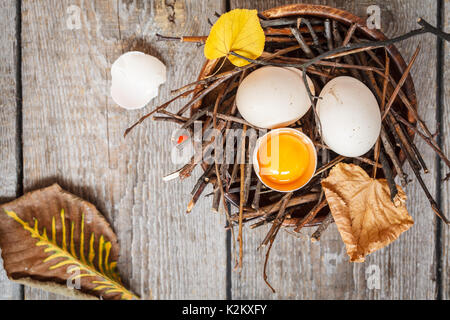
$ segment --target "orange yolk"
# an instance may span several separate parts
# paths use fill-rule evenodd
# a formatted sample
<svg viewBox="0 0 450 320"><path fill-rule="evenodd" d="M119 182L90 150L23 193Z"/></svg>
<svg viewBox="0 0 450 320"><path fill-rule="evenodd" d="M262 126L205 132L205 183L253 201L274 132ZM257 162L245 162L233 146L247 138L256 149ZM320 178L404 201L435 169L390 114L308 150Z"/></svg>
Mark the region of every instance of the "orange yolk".
<svg viewBox="0 0 450 320"><path fill-rule="evenodd" d="M314 172L315 168L315 160L313 147L301 137L291 132L285 132L281 131L273 134L269 134L262 142L258 150L257 159L259 166L259 174L264 183L270 187L284 191L294 190L302 186L310 179Z"/></svg>

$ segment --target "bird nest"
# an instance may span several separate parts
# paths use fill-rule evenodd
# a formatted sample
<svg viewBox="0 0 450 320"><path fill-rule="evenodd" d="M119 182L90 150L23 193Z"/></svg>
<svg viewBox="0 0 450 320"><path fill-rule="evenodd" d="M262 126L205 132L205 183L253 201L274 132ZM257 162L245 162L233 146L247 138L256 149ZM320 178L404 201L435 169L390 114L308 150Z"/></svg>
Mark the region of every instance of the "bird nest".
<svg viewBox="0 0 450 320"><path fill-rule="evenodd" d="M275 8L259 13L260 22L266 37L264 52L258 60L246 59L250 63L243 67L237 67L221 59L209 60L204 64L197 81L174 91L175 97L143 117L135 125L153 115L153 120L176 123L189 134L193 132L194 124L200 122L204 131L210 128L216 129L222 134L220 141L225 141L228 129L242 129L243 139L233 144L236 157L248 160L252 158L249 140L245 138L245 131L255 127L242 118L236 107L235 99L238 86L249 73L265 65L272 65L298 68L311 78L316 92L320 92L326 83L339 76L350 76L360 80L371 90L378 101L383 120L380 138L372 150L360 157L350 158L336 154L322 142L320 129L315 110L316 97L309 93L313 106L306 115L289 127L300 130L311 138L316 147L318 158L318 167L314 176L306 186L294 192L284 193L267 188L258 178L253 170L250 161L235 161L231 164L214 161L219 158L214 147L217 142L217 136L195 143L202 155L210 154L212 161L198 160L194 155L190 161L165 179L190 177L196 166L202 166L203 173L194 186L187 211L191 211L209 184L213 186L213 191L210 195L213 210L218 211L222 202L227 218L227 226L240 245L238 265L242 263L242 224L248 224L253 229L269 224L270 228L261 245L268 245L267 258L275 237L281 228L291 228L295 233L306 227L317 227L311 238L317 241L333 220L321 183L332 167L341 162L355 164L362 168L373 178L385 178L388 182L392 201L399 191L393 177L398 176L403 187L409 182L402 168L405 161L409 163L436 213L445 220L422 180L421 172L428 172L427 167L412 138L418 133L448 164L448 160L439 149L430 131L418 115L416 96L413 82L409 72L419 51L415 52L408 66L393 44L421 33L436 33L430 25L421 20L422 29L390 40L380 31L368 27L365 20L342 10L323 6L299 4ZM189 102L174 114L165 109L177 98L192 96ZM175 40L204 43L207 38L198 36L178 38L159 36L159 40ZM185 140L180 136L180 146L192 143L193 138ZM229 53L238 57L245 58L236 53Z"/></svg>

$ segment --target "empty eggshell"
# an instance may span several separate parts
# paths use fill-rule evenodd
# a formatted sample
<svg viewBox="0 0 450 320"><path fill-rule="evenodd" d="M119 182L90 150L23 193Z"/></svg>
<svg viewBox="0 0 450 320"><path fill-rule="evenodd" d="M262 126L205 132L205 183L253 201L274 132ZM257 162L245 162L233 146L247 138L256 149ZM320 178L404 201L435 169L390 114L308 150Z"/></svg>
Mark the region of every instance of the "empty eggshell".
<svg viewBox="0 0 450 320"><path fill-rule="evenodd" d="M271 66L267 66L258 69L249 74L242 82L239 87L236 96L236 101L237 107L242 117L250 123L258 127L270 129L283 127L291 124L300 119L310 108L311 104L306 87L304 84L301 71L293 68L284 68ZM314 87L311 80L307 78L311 92L314 93Z"/></svg>
<svg viewBox="0 0 450 320"><path fill-rule="evenodd" d="M111 95L114 101L123 108L130 109L137 109L143 107L155 97L158 95L158 89L161 84L165 83L166 79L166 67L160 60L155 57L136 51L131 51L120 56L113 64L111 68L112 83L111 88Z"/></svg>
<svg viewBox="0 0 450 320"><path fill-rule="evenodd" d="M334 79L327 83L321 92L320 98L317 103L317 110L322 128L322 137L325 143L335 152L341 155L349 157L355 157L360 156L368 152L375 144L379 136L381 128L381 118L379 106L375 97L369 88L359 80L351 77L342 76Z"/></svg>

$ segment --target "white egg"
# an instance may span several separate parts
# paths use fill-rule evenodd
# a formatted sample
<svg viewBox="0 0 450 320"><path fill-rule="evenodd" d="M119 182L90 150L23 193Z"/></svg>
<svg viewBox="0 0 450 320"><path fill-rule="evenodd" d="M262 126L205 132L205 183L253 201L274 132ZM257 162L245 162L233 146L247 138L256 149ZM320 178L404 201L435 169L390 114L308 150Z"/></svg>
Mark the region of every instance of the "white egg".
<svg viewBox="0 0 450 320"><path fill-rule="evenodd" d="M143 107L155 97L158 95L158 89L161 84L165 83L166 79L166 67L160 60L155 57L136 51L131 51L122 55L112 64L111 71L112 80L111 91L111 95L114 101L123 108L130 109L137 109Z"/></svg>
<svg viewBox="0 0 450 320"><path fill-rule="evenodd" d="M311 104L306 87L304 84L301 71L297 69L267 66L258 69L249 74L242 82L237 90L236 101L237 107L242 117L250 123L258 127L270 129L282 127L289 125L300 119L310 108ZM312 93L314 94L314 86L308 76L308 83Z"/></svg>
<svg viewBox="0 0 450 320"><path fill-rule="evenodd" d="M360 81L354 78L342 76L344 77L338 77L328 82L321 92L317 105L317 111L322 127L322 137L325 143L335 152L341 155L349 157L355 157L360 156L368 152L375 144L379 136L381 128L381 117L378 103L374 95L368 87Z"/></svg>

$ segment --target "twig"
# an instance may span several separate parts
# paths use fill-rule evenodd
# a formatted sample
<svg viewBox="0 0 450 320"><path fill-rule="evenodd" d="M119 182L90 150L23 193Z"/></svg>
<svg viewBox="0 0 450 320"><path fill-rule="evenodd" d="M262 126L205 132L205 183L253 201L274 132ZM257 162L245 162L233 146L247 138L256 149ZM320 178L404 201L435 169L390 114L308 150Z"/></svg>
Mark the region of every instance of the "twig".
<svg viewBox="0 0 450 320"><path fill-rule="evenodd" d="M383 82L383 86L381 98L381 104L380 108L382 113L384 113L386 102L387 93L387 89L389 81L390 67L390 59L388 54L386 50L385 51L385 77Z"/></svg>
<svg viewBox="0 0 450 320"><path fill-rule="evenodd" d="M219 166L217 162L215 162L214 167L215 165L215 170L217 178L217 181L221 196L228 224L228 226L230 229L232 239L232 243L234 251L234 255L236 264L237 264L237 255L236 240L234 232L234 229L229 210L225 197L225 194L222 182L222 180L220 177L220 173Z"/></svg>
<svg viewBox="0 0 450 320"><path fill-rule="evenodd" d="M238 68L218 74L214 76L209 76L205 78L201 79L185 85L184 86L174 90L172 90L172 93L177 93L186 90L191 87L199 85L205 85L220 79L225 78L229 79L233 76L252 68L255 67L255 64L250 64L243 67ZM268 60L268 61L277 57L299 49L299 45L294 45L296 46L292 46L278 50L277 52L268 54L264 57L262 56L263 60Z"/></svg>
<svg viewBox="0 0 450 320"><path fill-rule="evenodd" d="M252 205L251 205L253 209L258 210L259 208L260 196L261 192L262 182L259 180L258 180L255 191L253 199Z"/></svg>
<svg viewBox="0 0 450 320"><path fill-rule="evenodd" d="M268 27L264 29L265 36L266 35L277 35L292 36L292 32L291 32L290 28L276 28ZM319 25L320 26L314 26L312 27L315 32L322 32L324 31L324 27ZM301 33L306 33L309 31L308 27L302 27L298 28Z"/></svg>
<svg viewBox="0 0 450 320"><path fill-rule="evenodd" d="M384 112L382 116L382 121L384 120L387 114L391 108L397 97L400 90L404 84L409 75L411 69L420 51L420 46L418 46L416 50L411 59L411 60L403 74L388 103L384 108Z"/></svg>
<svg viewBox="0 0 450 320"><path fill-rule="evenodd" d="M223 114L219 113L218 112L215 116L220 119L241 124L246 125L249 127L250 127L257 129L261 129L249 123L245 120L237 117ZM205 114L208 116L213 117L213 112L207 111L206 110L204 114Z"/></svg>
<svg viewBox="0 0 450 320"><path fill-rule="evenodd" d="M316 33L314 28L309 20L305 18L302 18L302 22L306 25L308 30L311 35L313 41L314 47L319 53L323 53L324 51L321 47L319 41L319 39ZM300 32L300 27L299 30Z"/></svg>
<svg viewBox="0 0 450 320"><path fill-rule="evenodd" d="M395 205L395 200L398 193L398 191L393 175L392 169L391 169L384 153L383 150L380 150L380 161L383 167L383 169L390 191L390 196L391 200Z"/></svg>
<svg viewBox="0 0 450 320"><path fill-rule="evenodd" d="M265 260L263 270L263 278L268 287L272 290L273 294L274 293L276 292L274 288L272 287L268 281L267 272L267 264L269 259L270 253L272 247L277 234L280 229L282 222L275 232L273 237L271 239L268 248L267 248ZM283 220L287 217L285 216L284 216Z"/></svg>
<svg viewBox="0 0 450 320"><path fill-rule="evenodd" d="M325 61L318 61L314 63L314 65L327 66L335 68L355 69L358 70L371 71L376 73L379 75L384 78L385 76L381 69L372 66L364 65L359 65L342 63L331 61L327 61L323 60ZM304 63L310 60L303 58L291 57L279 56L278 60L280 59L288 61L296 61ZM308 68L308 72L311 72L312 70Z"/></svg>
<svg viewBox="0 0 450 320"><path fill-rule="evenodd" d="M347 157L341 156L339 156L337 157L326 164L317 170L316 169L316 174L315 172L314 176L318 176L319 175L323 172L324 172L333 167L337 164L345 159Z"/></svg>
<svg viewBox="0 0 450 320"><path fill-rule="evenodd" d="M328 50L331 51L333 48L333 41L331 35L331 23L329 19L326 19L324 23L325 33L325 37L327 41Z"/></svg>
<svg viewBox="0 0 450 320"><path fill-rule="evenodd" d="M267 245L272 238L272 237L276 232L276 231L280 226L285 216L287 205L293 193L289 192L284 196L283 197L280 203L280 209L274 220L273 224L271 228L262 242L260 246L260 247L265 246Z"/></svg>
<svg viewBox="0 0 450 320"><path fill-rule="evenodd" d="M192 172L195 168L197 166L198 162L195 161L197 157L193 156L188 164L184 165L179 171L179 175L180 179L185 179L190 176ZM204 155L209 151L215 139L212 136L212 139L208 141L203 142L202 145L202 155L200 160L203 159ZM226 122L221 120L217 127L217 129L221 132L225 129Z"/></svg>
<svg viewBox="0 0 450 320"><path fill-rule="evenodd" d="M302 35L296 27L291 27L290 29L295 38L301 47L302 49L309 58L313 58L315 56L306 42Z"/></svg>
<svg viewBox="0 0 450 320"><path fill-rule="evenodd" d="M399 96L402 101L405 105L410 113L414 118L414 120L418 122L420 126L427 136L431 138L434 144L437 146L437 144L434 140L434 138L432 134L428 128L426 124L420 117L416 108L414 108L412 104L409 100L405 93L401 90L399 92ZM383 63L380 61L373 51L369 50L366 52L379 66L383 67ZM393 76L389 75L389 81L390 83L393 87L394 90L397 85L397 83L393 77Z"/></svg>
<svg viewBox="0 0 450 320"><path fill-rule="evenodd" d="M279 200L277 203L265 206L260 208L252 212L244 213L243 218L246 219L255 218L263 216L272 214L278 212L280 209L281 203ZM310 203L318 200L320 195L317 193L311 193L291 198L287 204L287 208L293 207L307 203ZM235 221L239 218L234 215L231 219Z"/></svg>
<svg viewBox="0 0 450 320"><path fill-rule="evenodd" d="M202 183L197 190L190 201L187 207L186 213L190 213L197 202L201 195L205 189L207 185L207 183Z"/></svg>
<svg viewBox="0 0 450 320"><path fill-rule="evenodd" d="M241 153L240 176L240 189L241 187L240 194L239 219L239 232L238 236L239 248L239 268L242 268L243 254L243 240L242 231L243 213L244 201L245 169L245 141L247 126L244 124L243 128L241 140Z"/></svg>
<svg viewBox="0 0 450 320"><path fill-rule="evenodd" d="M194 92L194 90L190 90L180 94L172 99L161 105L150 112L143 116L135 123L130 127L125 130L124 135L124 139L130 131L135 127L141 123L147 118L151 116L157 112L166 108L173 102L182 97L185 97Z"/></svg>
<svg viewBox="0 0 450 320"><path fill-rule="evenodd" d="M294 230L294 231L298 233L303 227L313 220L316 216L324 207L328 205L326 199L324 199L318 203L304 218L300 221L299 222Z"/></svg>
<svg viewBox="0 0 450 320"><path fill-rule="evenodd" d="M355 31L356 31L357 25L356 23L353 23L348 30L343 42L343 46L345 46L350 43L350 41Z"/></svg>
<svg viewBox="0 0 450 320"><path fill-rule="evenodd" d="M292 19L288 18L279 18L281 19L266 20L262 20L260 21L262 28L273 27L280 26L295 25L297 24L297 20L296 18Z"/></svg>
<svg viewBox="0 0 450 320"><path fill-rule="evenodd" d="M420 168L418 169L414 164L412 157L409 152L405 152L406 157L414 173L426 196L429 201L433 211L439 217L447 224L449 224L449 220L445 216L440 210L435 200L434 200L422 178L420 172ZM387 121L388 124L395 137L399 138L398 136L399 129L401 133L400 126L393 116L391 111L387 117L390 121ZM401 149L405 150L403 143L403 141L399 140L400 144L404 147Z"/></svg>
<svg viewBox="0 0 450 320"><path fill-rule="evenodd" d="M192 191L191 190L191 195L194 195L200 187L202 184L209 183L209 175L211 174L212 170L215 167L212 165L210 165L204 172L197 181Z"/></svg>
<svg viewBox="0 0 450 320"><path fill-rule="evenodd" d="M394 136L394 137L397 142L401 147L403 151L408 158L412 167L417 170L421 170L421 166L417 159L413 150L402 128L393 116L392 113L388 113L387 120L388 121L384 121L388 124L388 127Z"/></svg>
<svg viewBox="0 0 450 320"><path fill-rule="evenodd" d="M381 144L380 142L380 138L378 138L374 148L374 154L375 164L373 167L372 174L372 178L375 179L377 174L378 164L380 153Z"/></svg>
<svg viewBox="0 0 450 320"><path fill-rule="evenodd" d="M271 65L283 67L291 67L303 69L311 65L320 60L337 58L346 55L388 46L398 42L403 41L415 36L428 33L431 33L448 41L448 34L444 33L443 37L443 31L437 32L437 29L431 26L423 20L419 18L418 22L422 27L422 28L411 31L403 35L390 39L379 41L374 41L350 44L330 50L311 59L307 63L299 64L279 64L261 61L262 60L256 60L241 56L235 52L230 52L230 54L252 63L263 65Z"/></svg>
<svg viewBox="0 0 450 320"><path fill-rule="evenodd" d="M401 164L389 139L385 129L382 125L380 137L385 151L386 153L390 158L396 170L396 172L400 179L401 183L403 187L406 187L407 183L407 176L404 172Z"/></svg>
<svg viewBox="0 0 450 320"><path fill-rule="evenodd" d="M218 181L214 187L213 193L212 210L214 212L218 212L220 204L221 196L220 190L218 186Z"/></svg>
<svg viewBox="0 0 450 320"><path fill-rule="evenodd" d="M434 150L449 168L450 168L450 161L440 148L436 146L436 145L430 138L426 136L410 123L396 112L392 109L391 112L394 116L395 118L417 134Z"/></svg>
<svg viewBox="0 0 450 320"><path fill-rule="evenodd" d="M321 236L323 233L328 227L328 226L334 222L334 219L331 213L331 211L322 222L315 232L313 233L311 237L311 241L314 242L320 241Z"/></svg>
<svg viewBox="0 0 450 320"><path fill-rule="evenodd" d="M251 181L252 181L252 172L253 168L250 159L253 156L250 154L252 147L252 142L250 137L249 139L249 144L247 150L246 166L244 184L244 203L247 203L249 198Z"/></svg>
<svg viewBox="0 0 450 320"><path fill-rule="evenodd" d="M170 122L175 123L180 125L184 124L184 121L175 118L169 117L157 116L153 116L152 119L153 121L162 122Z"/></svg>
<svg viewBox="0 0 450 320"><path fill-rule="evenodd" d="M405 136L413 151L419 162L421 167L423 170L425 174L429 173L429 170L422 156L415 143L414 143L409 135L403 127L402 126L402 131L403 131Z"/></svg>
<svg viewBox="0 0 450 320"><path fill-rule="evenodd" d="M217 80L211 84L211 85L204 89L199 93L190 101L183 107L177 112L177 115L181 115L185 113L190 107L198 101L205 97L207 94L216 88L221 84L227 80L230 79L225 77Z"/></svg>

